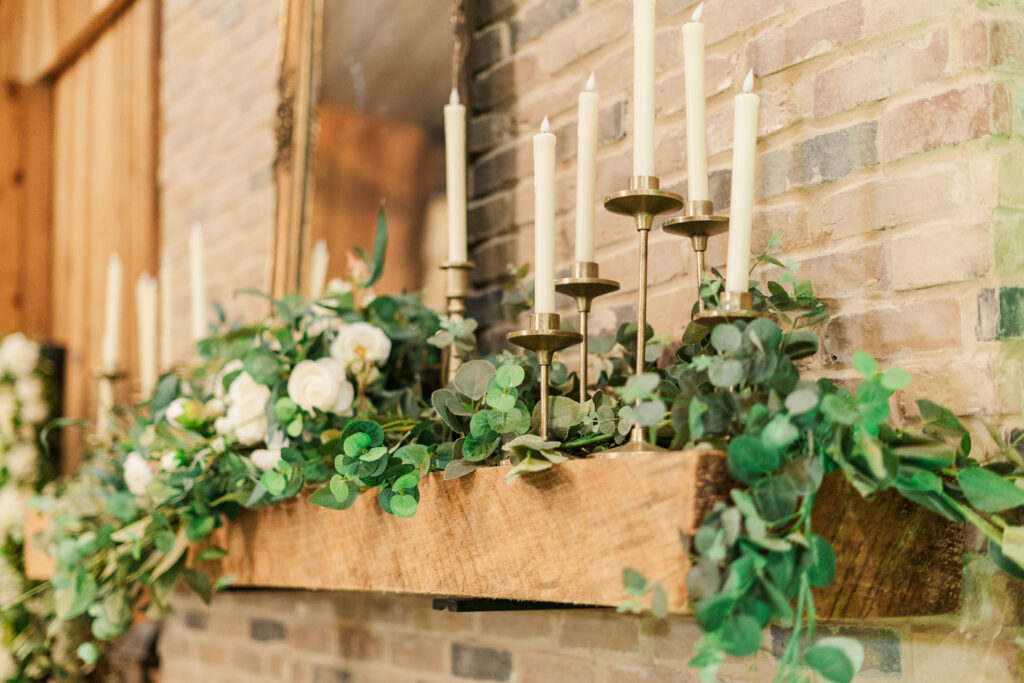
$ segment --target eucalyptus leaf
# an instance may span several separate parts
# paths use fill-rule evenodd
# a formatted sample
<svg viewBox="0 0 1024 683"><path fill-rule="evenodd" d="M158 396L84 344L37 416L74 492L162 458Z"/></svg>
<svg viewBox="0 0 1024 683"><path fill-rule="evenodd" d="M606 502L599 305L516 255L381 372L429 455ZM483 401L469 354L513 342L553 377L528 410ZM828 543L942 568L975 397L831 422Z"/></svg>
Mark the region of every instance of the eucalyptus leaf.
<svg viewBox="0 0 1024 683"><path fill-rule="evenodd" d="M968 467L960 472L957 477L957 481L971 505L983 512L994 513L1018 507L1024 505L1024 491L992 471L979 467Z"/></svg>
<svg viewBox="0 0 1024 683"><path fill-rule="evenodd" d="M489 383L496 373L494 365L485 360L472 360L460 366L455 373L453 380L454 387L462 394L473 401L481 400L487 392Z"/></svg>

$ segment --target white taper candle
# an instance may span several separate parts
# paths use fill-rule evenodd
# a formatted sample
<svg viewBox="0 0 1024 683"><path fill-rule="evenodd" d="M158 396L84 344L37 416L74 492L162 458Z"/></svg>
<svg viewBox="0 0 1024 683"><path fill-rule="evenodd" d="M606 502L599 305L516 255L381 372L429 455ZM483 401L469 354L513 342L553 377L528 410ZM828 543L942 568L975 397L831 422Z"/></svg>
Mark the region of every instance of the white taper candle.
<svg viewBox="0 0 1024 683"><path fill-rule="evenodd" d="M157 335L156 326L157 293L156 280L147 273L143 273L137 280L135 293L138 348L139 377L141 396L145 400L151 396L156 384L157 373L156 358Z"/></svg>
<svg viewBox="0 0 1024 683"><path fill-rule="evenodd" d="M318 299L323 293L325 285L329 263L329 252L327 246L326 240L321 239L316 242L313 248L309 272L308 293L311 299Z"/></svg>
<svg viewBox="0 0 1024 683"><path fill-rule="evenodd" d="M102 372L110 374L116 372L118 368L120 343L123 287L123 268L121 260L117 253L111 253L107 262L104 323L100 360Z"/></svg>
<svg viewBox="0 0 1024 683"><path fill-rule="evenodd" d="M467 240L466 157L466 137L465 106L460 103L457 89L452 89L449 103L444 107L446 169L446 190L449 232L448 259L454 263L462 263L468 260Z"/></svg>
<svg viewBox="0 0 1024 683"><path fill-rule="evenodd" d="M688 200L705 200L709 199L707 165L706 110L705 75L705 26L700 21L703 9L702 2L692 15L692 21L685 24L682 29L684 51L688 181Z"/></svg>
<svg viewBox="0 0 1024 683"><path fill-rule="evenodd" d="M755 159L758 125L759 97L751 92L753 85L753 70L744 78L743 92L735 97L733 159L726 283L726 291L741 293L748 291L755 169Z"/></svg>
<svg viewBox="0 0 1024 683"><path fill-rule="evenodd" d="M654 176L654 76L655 54L655 12L656 0L634 0L634 122L633 175L638 176Z"/></svg>
<svg viewBox="0 0 1024 683"><path fill-rule="evenodd" d="M595 75L591 73L586 83L586 90L579 94L577 143L577 190L575 260L581 262L594 262L595 185L596 181L596 154L598 134L599 96L596 91Z"/></svg>
<svg viewBox="0 0 1024 683"><path fill-rule="evenodd" d="M548 119L545 117L541 127L541 132L534 136L535 233L535 313L555 313L555 291L554 228L555 212L554 187L556 136L551 133Z"/></svg>
<svg viewBox="0 0 1024 683"><path fill-rule="evenodd" d="M173 364L173 350L172 295L170 265L168 255L164 251L161 255L159 273L159 294L160 316L159 326L160 342L159 346L160 358L160 371L168 371Z"/></svg>

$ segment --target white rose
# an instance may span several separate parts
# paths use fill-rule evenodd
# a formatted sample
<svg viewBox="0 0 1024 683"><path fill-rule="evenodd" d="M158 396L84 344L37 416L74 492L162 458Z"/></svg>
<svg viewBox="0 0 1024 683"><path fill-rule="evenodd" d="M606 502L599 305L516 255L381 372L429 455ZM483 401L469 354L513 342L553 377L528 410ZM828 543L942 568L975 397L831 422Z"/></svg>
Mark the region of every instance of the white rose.
<svg viewBox="0 0 1024 683"><path fill-rule="evenodd" d="M205 414L208 419L212 420L224 415L226 408L224 400L220 398L213 398L205 404Z"/></svg>
<svg viewBox="0 0 1024 683"><path fill-rule="evenodd" d="M258 449L253 451L250 457L254 465L261 470L266 471L275 469L281 460L281 449Z"/></svg>
<svg viewBox="0 0 1024 683"><path fill-rule="evenodd" d="M391 341L381 329L371 324L364 322L358 322L343 326L330 346L330 356L347 367L357 363L361 366L370 363L386 362L391 350Z"/></svg>
<svg viewBox="0 0 1024 683"><path fill-rule="evenodd" d="M148 483L155 477L148 461L137 452L130 452L123 465L124 477L127 486L130 492L137 496L145 495Z"/></svg>
<svg viewBox="0 0 1024 683"><path fill-rule="evenodd" d="M214 428L217 433L222 435L229 434L232 430L232 424L230 419L225 416L216 419L214 423Z"/></svg>
<svg viewBox="0 0 1024 683"><path fill-rule="evenodd" d="M39 346L22 333L18 332L6 336L0 344L0 367L17 376L23 376L32 372L37 367L39 356Z"/></svg>
<svg viewBox="0 0 1024 683"><path fill-rule="evenodd" d="M164 416L167 422L175 426L180 426L179 418L185 414L185 409L189 399L181 397L172 401L166 408Z"/></svg>
<svg viewBox="0 0 1024 683"><path fill-rule="evenodd" d="M17 527L21 526L23 522L23 515L24 495L17 487L7 486L0 489L0 539L5 538Z"/></svg>
<svg viewBox="0 0 1024 683"><path fill-rule="evenodd" d="M44 421L48 416L50 411L48 405L41 401L30 401L22 404L21 418L24 423L36 424Z"/></svg>
<svg viewBox="0 0 1024 683"><path fill-rule="evenodd" d="M337 278L333 278L327 282L325 289L325 295L336 295L348 293L352 291L352 286L351 282Z"/></svg>
<svg viewBox="0 0 1024 683"><path fill-rule="evenodd" d="M266 405L271 395L269 388L256 382L248 373L242 372L231 385L228 392L228 407L226 416L239 443L243 445L254 445L265 439L267 430Z"/></svg>
<svg viewBox="0 0 1024 683"><path fill-rule="evenodd" d="M43 384L40 378L34 375L29 375L18 379L15 384L15 393L18 399L23 402L40 401L43 399Z"/></svg>
<svg viewBox="0 0 1024 683"><path fill-rule="evenodd" d="M165 471L173 471L178 469L180 465L178 451L167 451L162 455L160 460L161 468Z"/></svg>
<svg viewBox="0 0 1024 683"><path fill-rule="evenodd" d="M10 448L5 457L5 464L11 476L18 480L25 480L30 478L35 472L37 457L37 450L32 445L25 443L17 443Z"/></svg>
<svg viewBox="0 0 1024 683"><path fill-rule="evenodd" d="M354 395L354 388L347 380L343 366L332 358L322 358L316 361L310 360L301 361L293 368L287 387L289 397L306 412L311 412L315 409L340 413L346 411L351 405Z"/></svg>
<svg viewBox="0 0 1024 683"><path fill-rule="evenodd" d="M233 359L225 364L221 370L215 377L212 392L216 398L224 398L227 392L224 387L223 381L226 376L232 373L240 371L244 368L243 362L237 359Z"/></svg>

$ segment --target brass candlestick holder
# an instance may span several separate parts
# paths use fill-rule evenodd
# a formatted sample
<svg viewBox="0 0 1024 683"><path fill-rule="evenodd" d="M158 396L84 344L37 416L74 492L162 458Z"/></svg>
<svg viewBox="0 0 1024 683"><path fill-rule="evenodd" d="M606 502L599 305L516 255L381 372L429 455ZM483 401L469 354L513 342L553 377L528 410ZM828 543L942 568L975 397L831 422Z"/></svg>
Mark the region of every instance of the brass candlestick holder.
<svg viewBox="0 0 1024 683"><path fill-rule="evenodd" d="M684 215L670 220L662 225L666 233L690 238L696 258L696 282L699 311L705 311L705 306L700 292L706 271L705 255L710 237L727 232L729 227L728 218L714 214L714 202L707 200L691 200L686 203Z"/></svg>
<svg viewBox="0 0 1024 683"><path fill-rule="evenodd" d="M535 352L540 369L540 437L547 441L549 432L549 391L548 387L550 368L555 352L580 343L584 336L576 332L560 329L560 318L558 314L550 313L536 313L531 315L529 329L508 333L506 338L513 344Z"/></svg>
<svg viewBox="0 0 1024 683"><path fill-rule="evenodd" d="M114 383L127 377L126 373L119 370L107 371L100 370L95 373L95 378L97 382L97 392L95 437L99 443L108 443L111 435L111 415L115 405Z"/></svg>
<svg viewBox="0 0 1024 683"><path fill-rule="evenodd" d="M555 284L556 292L575 298L579 318L579 327L582 338L580 353L580 404L584 403L588 398L588 363L589 343L588 320L593 300L599 296L617 291L621 287L617 281L599 278L599 266L596 262L578 261L573 264L571 277L557 280Z"/></svg>
<svg viewBox="0 0 1024 683"><path fill-rule="evenodd" d="M678 211L684 206L680 195L660 189L660 180L654 176L633 176L629 183L629 189L610 195L605 199L604 206L609 212L633 217L639 237L636 374L643 373L645 364L647 305L648 249L649 234L654 216ZM648 441L641 426L634 426L630 440L626 445L601 454L615 455L626 453L639 453L663 450Z"/></svg>
<svg viewBox="0 0 1024 683"><path fill-rule="evenodd" d="M719 310L706 310L698 312L693 319L708 327L714 327L720 324L741 321L749 322L759 318L764 318L777 321L777 316L771 312L754 310L751 292L737 292L723 291L719 296L720 306Z"/></svg>
<svg viewBox="0 0 1024 683"><path fill-rule="evenodd" d="M466 311L466 300L469 290L469 271L474 267L475 263L467 262L448 262L441 264L440 268L445 273L446 313L450 320L463 321ZM447 383L452 381L455 373L461 363L456 354L454 341L444 355L442 371Z"/></svg>

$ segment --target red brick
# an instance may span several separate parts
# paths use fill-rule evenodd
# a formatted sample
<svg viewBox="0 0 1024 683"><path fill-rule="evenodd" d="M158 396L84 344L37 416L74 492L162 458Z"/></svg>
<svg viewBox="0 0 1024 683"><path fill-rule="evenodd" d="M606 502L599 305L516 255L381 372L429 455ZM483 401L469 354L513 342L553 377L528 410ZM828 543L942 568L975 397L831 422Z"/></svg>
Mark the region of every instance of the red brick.
<svg viewBox="0 0 1024 683"><path fill-rule="evenodd" d="M879 146L883 161L890 161L958 142L1008 132L1010 122L1009 99L1004 87L990 83L982 83L955 89L893 108L884 115L879 126Z"/></svg>
<svg viewBox="0 0 1024 683"><path fill-rule="evenodd" d="M881 100L891 95L940 78L948 71L949 45L948 32L943 28L894 45L887 45L871 53L862 54L821 72L814 77L814 116L820 118L869 102Z"/></svg>
<svg viewBox="0 0 1024 683"><path fill-rule="evenodd" d="M1024 71L1024 23L1005 21L997 21L990 26L989 35L989 64L996 69L1010 71L1017 73Z"/></svg>
<svg viewBox="0 0 1024 683"><path fill-rule="evenodd" d="M747 52L748 60L753 67L756 75L761 76L775 72L853 42L863 35L864 11L860 0L845 0L825 8L815 10L784 26L763 32L749 44Z"/></svg>

